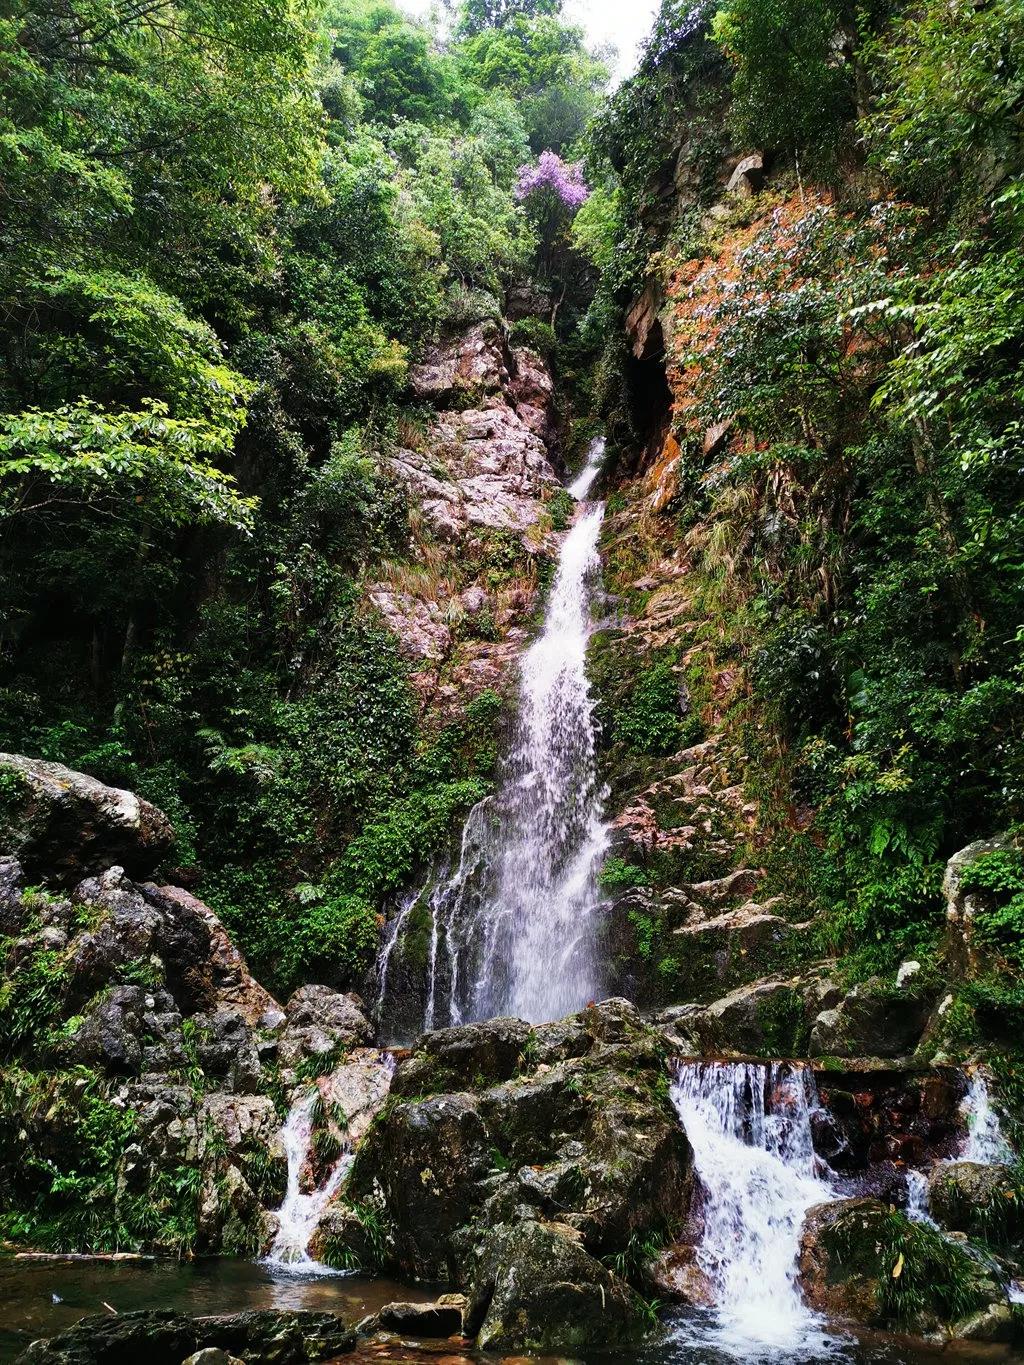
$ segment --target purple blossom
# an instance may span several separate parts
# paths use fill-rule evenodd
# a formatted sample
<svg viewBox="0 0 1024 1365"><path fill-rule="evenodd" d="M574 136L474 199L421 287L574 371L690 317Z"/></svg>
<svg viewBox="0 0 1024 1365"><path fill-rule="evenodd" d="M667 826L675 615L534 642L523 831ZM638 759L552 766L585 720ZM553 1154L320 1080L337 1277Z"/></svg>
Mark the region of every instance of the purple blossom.
<svg viewBox="0 0 1024 1365"><path fill-rule="evenodd" d="M552 191L568 209L578 210L589 197L590 191L583 177L583 163L566 163L554 152L547 150L542 152L536 165L524 165L518 168L518 178L514 193L517 200L521 202L537 192Z"/></svg>

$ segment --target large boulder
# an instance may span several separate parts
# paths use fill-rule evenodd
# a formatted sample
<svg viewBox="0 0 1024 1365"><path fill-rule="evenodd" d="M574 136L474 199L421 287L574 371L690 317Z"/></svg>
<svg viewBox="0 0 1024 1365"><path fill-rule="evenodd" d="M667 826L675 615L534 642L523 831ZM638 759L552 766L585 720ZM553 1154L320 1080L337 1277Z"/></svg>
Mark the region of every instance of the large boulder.
<svg viewBox="0 0 1024 1365"><path fill-rule="evenodd" d="M949 858L944 875L943 888L947 908L946 912L947 924L946 949L948 961L955 975L964 978L974 977L991 965L991 952L979 943L975 931L975 918L987 908L984 892L968 890L965 885L967 872L977 859L987 854L1020 851L1022 844L1021 838L1006 834L998 834L990 839L973 842Z"/></svg>
<svg viewBox="0 0 1024 1365"><path fill-rule="evenodd" d="M159 1251L180 1251L183 1229L189 1229L190 1250L255 1254L264 1242L264 1206L280 1199L285 1173L284 1154L277 1139L282 1121L268 1092L280 1079L270 1065L283 1012L253 978L212 911L183 890L136 885L118 865L81 881L69 895L25 889L9 860L1 893L5 923L17 933L4 959L0 984L5 992L4 1043L13 1060L11 1105L0 1117L0 1177L9 1209L39 1208L39 1187L31 1172L44 1168L56 1175L92 1169L97 1130L104 1136L104 1174L90 1198L97 1224L120 1218L123 1238ZM84 1233L64 1227L57 1193L46 1204L63 1243L72 1235L79 1250L90 1249ZM186 1192L165 1176L184 1167L194 1174Z"/></svg>
<svg viewBox="0 0 1024 1365"><path fill-rule="evenodd" d="M877 977L854 986L836 1006L818 1013L811 1030L810 1053L811 1057L901 1057L914 1052L924 1033L934 1001L934 992L921 986L915 977L910 977L903 987L890 988Z"/></svg>
<svg viewBox="0 0 1024 1365"><path fill-rule="evenodd" d="M928 1203L931 1214L944 1228L981 1237L995 1244L1017 1242L1024 1231L1024 1189L1011 1167L1001 1164L983 1164L967 1161L938 1163L931 1172L928 1182Z"/></svg>
<svg viewBox="0 0 1024 1365"><path fill-rule="evenodd" d="M802 1230L799 1257L801 1287L808 1304L820 1312L866 1326L903 1328L922 1333L940 1330L962 1339L1010 1339L1014 1332L1000 1269L985 1255L922 1224L910 1222L904 1214L873 1198L853 1198L816 1206L809 1211Z"/></svg>
<svg viewBox="0 0 1024 1365"><path fill-rule="evenodd" d="M492 320L485 320L474 325L461 335L447 339L428 348L423 360L409 370L409 384L414 398L441 406L457 398L491 392L500 388L510 377L506 344L500 325Z"/></svg>
<svg viewBox="0 0 1024 1365"><path fill-rule="evenodd" d="M411 1058L402 1065L392 1090L398 1095L413 1095L451 1090L482 1088L509 1080L521 1069L532 1034L530 1026L523 1021L515 1019L497 1019L484 1023L476 1023L430 1032L420 1039Z"/></svg>
<svg viewBox="0 0 1024 1365"><path fill-rule="evenodd" d="M297 989L285 1005L285 1023L278 1040L278 1056L283 1068L294 1068L307 1059L337 1059L338 1052L364 1045L372 1038L372 1028L362 1009L362 1002L357 996L341 993L323 985L309 984Z"/></svg>
<svg viewBox="0 0 1024 1365"><path fill-rule="evenodd" d="M195 1318L169 1311L145 1311L85 1318L66 1332L50 1339L34 1342L18 1359L17 1365L123 1365L144 1360L147 1365L180 1365L191 1353L214 1348L243 1359L249 1365L299 1365L331 1359L353 1349L357 1334L333 1314L290 1310L260 1310L224 1316Z"/></svg>
<svg viewBox="0 0 1024 1365"><path fill-rule="evenodd" d="M497 1352L573 1352L616 1349L638 1343L650 1327L641 1302L628 1286L583 1249L573 1229L559 1223L497 1226L490 1232L480 1254L466 1315L466 1331L476 1336L480 1349Z"/></svg>
<svg viewBox="0 0 1024 1365"><path fill-rule="evenodd" d="M668 1097L663 1044L626 1001L608 1001L555 1024L531 1028L520 1021L501 1020L428 1034L396 1071L392 1101L372 1127L357 1154L346 1197L386 1231L381 1260L404 1273L466 1284L477 1242L487 1227L558 1220L580 1236L585 1250L598 1257L615 1252L685 1218L690 1188L689 1148Z"/></svg>
<svg viewBox="0 0 1024 1365"><path fill-rule="evenodd" d="M17 857L30 879L68 885L85 876L118 864L135 876L149 875L170 852L175 834L168 818L157 808L129 791L111 787L61 764L9 754L0 754L0 851Z"/></svg>

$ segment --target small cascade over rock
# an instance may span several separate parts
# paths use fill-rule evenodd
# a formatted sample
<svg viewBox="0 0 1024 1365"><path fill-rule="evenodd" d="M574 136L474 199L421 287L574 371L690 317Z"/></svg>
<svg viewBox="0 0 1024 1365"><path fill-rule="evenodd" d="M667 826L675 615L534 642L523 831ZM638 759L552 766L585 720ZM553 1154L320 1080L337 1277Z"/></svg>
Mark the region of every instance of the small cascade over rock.
<svg viewBox="0 0 1024 1365"><path fill-rule="evenodd" d="M836 1197L812 1144L812 1117L817 1107L817 1094L811 1069L790 1063L706 1062L679 1065L671 1096L693 1150L694 1166L699 1180L703 1230L696 1252L696 1265L707 1281L715 1307L708 1321L697 1318L680 1329L686 1343L710 1348L743 1361L766 1359L819 1359L831 1353L834 1343L826 1334L824 1320L804 1303L798 1283L797 1257L803 1220L811 1207Z"/></svg>
<svg viewBox="0 0 1024 1365"><path fill-rule="evenodd" d="M267 1257L268 1263L278 1268L305 1274L331 1274L330 1269L309 1256L308 1248L317 1225L328 1203L341 1187L354 1158L351 1151L343 1152L332 1167L325 1181L318 1187L308 1188L304 1179L312 1150L315 1109L322 1101L320 1089L313 1087L294 1103L280 1136L287 1158L287 1187L284 1201L278 1213L278 1230Z"/></svg>
<svg viewBox="0 0 1024 1365"><path fill-rule="evenodd" d="M987 1077L981 1067L969 1072L967 1093L961 1106L961 1113L967 1125L967 1140L960 1160L986 1165L1008 1162L1013 1160L1013 1154L1002 1132L999 1116L992 1103Z"/></svg>
<svg viewBox="0 0 1024 1365"><path fill-rule="evenodd" d="M605 793L597 775L593 700L586 672L586 655L599 576L598 542L604 513L603 505L584 503L561 547L543 630L523 658L516 732L497 793L477 805L466 820L458 865L435 877L431 890L403 904L390 925L377 965L378 1014L385 1034L390 1030L395 964L403 960L403 939L418 914L430 915L426 933L422 1026L429 1029L511 1015L536 1023L560 1018L598 996L601 982L595 946L595 912L602 902L597 878L609 843L604 814ZM593 442L586 466L568 491L582 502L596 478L604 455L604 440Z"/></svg>
<svg viewBox="0 0 1024 1365"><path fill-rule="evenodd" d="M284 1201L277 1213L278 1229L266 1261L279 1269L304 1274L327 1274L332 1272L309 1252L318 1228L334 1198L345 1185L358 1147L389 1094L395 1064L392 1055L369 1049L355 1049L344 1062L312 1086L298 1091L279 1138L287 1159L287 1183ZM317 1132L327 1138L334 1158L325 1175L317 1158Z"/></svg>

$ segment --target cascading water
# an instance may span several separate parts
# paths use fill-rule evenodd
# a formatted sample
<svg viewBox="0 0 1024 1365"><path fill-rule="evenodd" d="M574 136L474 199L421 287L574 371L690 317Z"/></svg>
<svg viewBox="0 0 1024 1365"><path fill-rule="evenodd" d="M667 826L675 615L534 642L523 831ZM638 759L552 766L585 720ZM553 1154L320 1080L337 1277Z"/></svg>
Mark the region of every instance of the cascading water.
<svg viewBox="0 0 1024 1365"><path fill-rule="evenodd" d="M811 1207L836 1197L813 1152L811 1118L818 1100L811 1070L788 1063L708 1063L680 1064L671 1096L691 1145L702 1197L703 1235L696 1252L696 1263L707 1279L716 1305L709 1324L696 1319L679 1329L684 1343L709 1348L744 1361L831 1358L838 1343L826 1334L824 1321L803 1302L797 1279L799 1237L805 1215Z"/></svg>
<svg viewBox="0 0 1024 1365"><path fill-rule="evenodd" d="M1013 1154L1003 1135L998 1114L992 1104L986 1076L980 1068L969 1073L968 1089L960 1111L967 1125L968 1137L960 1159L981 1164L993 1164L1013 1160Z"/></svg>
<svg viewBox="0 0 1024 1365"><path fill-rule="evenodd" d="M278 1213L278 1230L266 1260L276 1268L303 1274L331 1274L332 1270L310 1257L308 1249L311 1238L328 1203L341 1187L353 1160L351 1152L342 1153L321 1187L311 1190L303 1190L302 1174L309 1157L313 1135L315 1106L320 1093L315 1087L293 1105L281 1134L281 1139L287 1158L287 1183L285 1199Z"/></svg>
<svg viewBox="0 0 1024 1365"><path fill-rule="evenodd" d="M907 1217L912 1221L922 1223L933 1228L937 1226L931 1216L929 1202L928 1177L925 1172L912 1169L907 1169L906 1174L907 1204L906 1209Z"/></svg>
<svg viewBox="0 0 1024 1365"><path fill-rule="evenodd" d="M584 503L562 545L542 633L523 657L516 733L498 792L475 807L465 824L459 866L440 878L420 904L431 916L426 940L427 982L422 1022L425 1029L508 1014L539 1022L561 1017L596 997L600 982L595 949L595 913L601 901L597 877L609 843L603 812L605 793L597 777L593 702L585 667L600 566L597 547L604 505ZM386 1028L388 983L397 943L416 907L408 902L399 911L377 965L379 1012ZM605 444L601 439L592 444L585 468L568 491L582 503L599 471Z"/></svg>

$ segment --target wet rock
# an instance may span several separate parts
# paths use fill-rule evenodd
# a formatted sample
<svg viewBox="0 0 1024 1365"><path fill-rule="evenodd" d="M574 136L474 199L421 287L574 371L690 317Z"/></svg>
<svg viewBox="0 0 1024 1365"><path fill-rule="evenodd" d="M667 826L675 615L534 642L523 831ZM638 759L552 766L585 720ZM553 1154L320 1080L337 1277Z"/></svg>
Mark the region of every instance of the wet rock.
<svg viewBox="0 0 1024 1365"><path fill-rule="evenodd" d="M0 771L8 777L0 835L0 849L18 859L29 879L67 884L116 864L138 876L152 872L170 851L175 834L166 816L150 803L125 790L109 787L93 778L58 764L11 754L0 754Z"/></svg>
<svg viewBox="0 0 1024 1365"><path fill-rule="evenodd" d="M811 1031L810 1056L865 1057L899 1057L913 1052L923 1035L934 999L933 993L919 988L913 976L906 988L895 992L886 988L881 979L873 978L856 986L833 1008L821 1012L815 1020Z"/></svg>
<svg viewBox="0 0 1024 1365"><path fill-rule="evenodd" d="M992 1302L977 1312L952 1324L949 1329L950 1336L955 1340L988 1343L1009 1343L1020 1339L1017 1324L1010 1306L1005 1302Z"/></svg>
<svg viewBox="0 0 1024 1365"><path fill-rule="evenodd" d="M483 1087L508 1080L520 1070L531 1033L530 1026L519 1019L497 1019L483 1023L469 1024L426 1034L417 1044L411 1059L401 1066L392 1089L396 1095L414 1095Z"/></svg>
<svg viewBox="0 0 1024 1365"><path fill-rule="evenodd" d="M182 1365L246 1365L246 1363L218 1348L206 1348L195 1353L182 1362Z"/></svg>
<svg viewBox="0 0 1024 1365"><path fill-rule="evenodd" d="M362 1002L354 995L341 993L322 985L311 984L299 988L288 1001L285 1009L286 1021L278 1043L278 1056L283 1067L293 1068L305 1058L326 1056L340 1049L361 1046L372 1038L372 1028L362 1010Z"/></svg>
<svg viewBox="0 0 1024 1365"><path fill-rule="evenodd" d="M532 1029L519 1021L502 1020L427 1035L395 1075L394 1100L373 1126L357 1154L346 1195L354 1204L368 1208L387 1231L388 1245L383 1260L404 1273L465 1283L480 1238L487 1226L556 1220L572 1228L592 1255L613 1253L686 1215L690 1184L689 1148L669 1100L662 1042L626 1001L609 1001L554 1024ZM452 1093L429 1093L438 1085L452 1086Z"/></svg>
<svg viewBox="0 0 1024 1365"><path fill-rule="evenodd" d="M902 1325L920 1333L950 1328L943 1315L952 1298L972 1306L971 1315L986 1312L992 1304L1006 1304L1001 1272L994 1263L965 1245L942 1240L938 1233L909 1222L905 1216L874 1198L854 1198L817 1206L808 1212L800 1239L799 1270L804 1297L813 1309L868 1326ZM905 1309L900 1301L906 1285L913 1287Z"/></svg>
<svg viewBox="0 0 1024 1365"><path fill-rule="evenodd" d="M632 343L633 354L638 361L661 359L666 351L661 312L663 302L660 287L649 283L627 311L625 321L626 329Z"/></svg>
<svg viewBox="0 0 1024 1365"><path fill-rule="evenodd" d="M686 1245L667 1247L646 1269L647 1278L656 1294L667 1301L684 1303L699 1307L712 1307L715 1301L713 1288L707 1276L697 1263L695 1247Z"/></svg>
<svg viewBox="0 0 1024 1365"><path fill-rule="evenodd" d="M682 1054L686 1055L695 1050L703 1054L758 1056L800 1056L805 1048L805 1008L800 981L770 979L741 986L706 1008L684 1007L666 1011L656 1017L659 1024L663 1021L673 1039L691 1045Z"/></svg>
<svg viewBox="0 0 1024 1365"><path fill-rule="evenodd" d="M573 1352L597 1349L614 1349L639 1342L645 1334L644 1308L631 1289L580 1247L573 1230L560 1224L499 1226L490 1232L479 1259L466 1316L466 1332L477 1335L479 1348L490 1351L514 1351Z"/></svg>
<svg viewBox="0 0 1024 1365"><path fill-rule="evenodd" d="M336 1068L319 1082L321 1093L326 1104L336 1113L345 1140L353 1149L359 1145L389 1094L394 1073L394 1062L389 1056L372 1049L356 1049L344 1064Z"/></svg>
<svg viewBox="0 0 1024 1365"><path fill-rule="evenodd" d="M395 1302L387 1305L377 1314L377 1325L382 1329L416 1337L431 1338L444 1338L461 1333L463 1324L463 1309L461 1305L465 1300L461 1299L459 1304Z"/></svg>
<svg viewBox="0 0 1024 1365"><path fill-rule="evenodd" d="M882 1315L879 1297L881 1275L891 1274L892 1266L881 1264L878 1257L879 1236L889 1216L886 1207L874 1199L854 1198L816 1206L808 1212L801 1235L799 1261L801 1286L805 1299L812 1308L839 1318L869 1324L878 1323ZM850 1253L844 1256L837 1251L837 1242L845 1239L852 1244Z"/></svg>
<svg viewBox="0 0 1024 1365"><path fill-rule="evenodd" d="M375 1233L375 1221L341 1200L331 1203L322 1215L311 1237L308 1250L310 1256L323 1264L339 1269L372 1271L380 1261L380 1248Z"/></svg>
<svg viewBox="0 0 1024 1365"><path fill-rule="evenodd" d="M376 1200L383 1205L391 1232L390 1256L401 1270L419 1279L460 1281L452 1234L469 1223L483 1199L481 1184L493 1167L493 1146L473 1096L455 1093L400 1104L372 1129L356 1157L348 1188L349 1200Z"/></svg>
<svg viewBox="0 0 1024 1365"><path fill-rule="evenodd" d="M147 1365L178 1365L197 1352L216 1350L242 1358L249 1365L297 1365L326 1360L351 1350L355 1343L355 1332L332 1314L289 1310L261 1310L233 1315L195 1318L168 1311L147 1311L85 1318L60 1336L34 1343L18 1358L18 1365L126 1365L130 1362L145 1361Z"/></svg>
<svg viewBox="0 0 1024 1365"><path fill-rule="evenodd" d="M929 1208L935 1220L948 1229L981 1236L1003 1243L1015 1241L1024 1230L1024 1190L1010 1167L1000 1164L983 1164L967 1161L956 1161L937 1164L929 1175L928 1186Z"/></svg>

